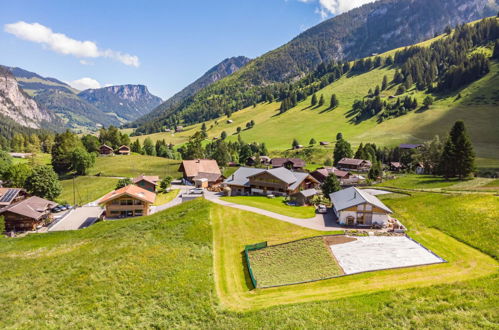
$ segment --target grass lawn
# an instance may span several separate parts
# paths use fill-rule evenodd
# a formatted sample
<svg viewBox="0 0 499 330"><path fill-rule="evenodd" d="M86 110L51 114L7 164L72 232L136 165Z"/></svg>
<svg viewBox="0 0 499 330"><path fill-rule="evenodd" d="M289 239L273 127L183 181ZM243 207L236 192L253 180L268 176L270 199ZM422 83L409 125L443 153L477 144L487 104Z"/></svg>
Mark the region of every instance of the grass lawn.
<svg viewBox="0 0 499 330"><path fill-rule="evenodd" d="M429 175L407 174L401 174L395 179L384 181L376 186L383 186L396 188L409 189L426 189L443 188L452 186L463 181L455 179L446 180L446 179L442 177Z"/></svg>
<svg viewBox="0 0 499 330"><path fill-rule="evenodd" d="M223 197L220 199L230 202L254 207L262 209L284 215L292 217L301 218L311 218L315 216L315 207L311 206L291 206L286 204L284 197L268 198L264 196L235 196L231 197Z"/></svg>
<svg viewBox="0 0 499 330"><path fill-rule="evenodd" d="M142 174L149 175L157 175L161 178L168 176L175 178L182 176L177 172L180 162L177 160L172 160L164 158L137 154L133 154L129 156L97 157L95 165L90 170L90 175L96 175L100 173L101 176L124 177L134 177Z"/></svg>
<svg viewBox="0 0 499 330"><path fill-rule="evenodd" d="M249 252L250 263L256 280L258 288L315 280L335 276L343 273L325 243L323 237L315 237L280 245L274 246L270 246L266 248Z"/></svg>
<svg viewBox="0 0 499 330"><path fill-rule="evenodd" d="M166 193L159 193L156 195L156 199L154 205L156 206L165 204L169 202L175 198L178 195L179 191L178 189L173 189Z"/></svg>
<svg viewBox="0 0 499 330"><path fill-rule="evenodd" d="M39 165L47 165L51 164L51 154L43 153L37 153L32 156L33 157L27 158L12 158L14 164L23 163L33 163Z"/></svg>
<svg viewBox="0 0 499 330"><path fill-rule="evenodd" d="M434 229L425 230L418 238L428 237L428 245L444 251L449 264L379 272L280 288L249 291L242 253L245 244L266 240L273 244L324 234L247 212L212 204L203 200L196 200L147 217L101 222L83 230L30 235L16 239L0 238L0 271L2 306L0 310L0 328L207 328L232 329L277 328L326 328L330 327L363 329L375 327L400 328L494 328L497 324L498 282L496 261ZM230 309L247 310L235 312Z"/></svg>
<svg viewBox="0 0 499 330"><path fill-rule="evenodd" d="M115 189L118 179L113 178L86 176L81 176L75 178L76 196L76 202L79 206L96 200L103 196L107 193ZM58 201L73 204L73 179L68 179L66 180L61 180L62 189L62 193L57 199Z"/></svg>

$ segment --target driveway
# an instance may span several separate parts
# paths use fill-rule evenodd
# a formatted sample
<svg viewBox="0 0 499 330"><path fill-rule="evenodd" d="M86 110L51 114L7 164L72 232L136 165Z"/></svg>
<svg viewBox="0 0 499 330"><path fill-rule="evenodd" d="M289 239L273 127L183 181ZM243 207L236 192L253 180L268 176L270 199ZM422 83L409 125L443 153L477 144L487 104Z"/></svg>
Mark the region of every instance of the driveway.
<svg viewBox="0 0 499 330"><path fill-rule="evenodd" d="M316 214L315 217L306 219L290 217L269 211L254 207L228 202L220 199L220 194L206 191L205 196L206 199L215 203L225 206L239 209L259 214L290 223L307 228L320 231L327 231L342 230L346 229L336 222L336 217L330 209L327 214Z"/></svg>
<svg viewBox="0 0 499 330"><path fill-rule="evenodd" d="M98 220L103 211L103 209L97 206L85 206L74 209L70 212L63 218L55 224L47 229L49 232L58 231L75 230L88 227Z"/></svg>

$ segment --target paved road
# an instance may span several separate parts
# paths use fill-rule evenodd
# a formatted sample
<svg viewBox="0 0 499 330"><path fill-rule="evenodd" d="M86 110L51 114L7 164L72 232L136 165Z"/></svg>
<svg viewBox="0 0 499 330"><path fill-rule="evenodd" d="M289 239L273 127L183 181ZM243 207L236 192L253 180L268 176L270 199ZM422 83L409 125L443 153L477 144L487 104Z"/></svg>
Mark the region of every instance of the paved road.
<svg viewBox="0 0 499 330"><path fill-rule="evenodd" d="M102 208L93 206L80 207L73 210L61 220L57 223L48 229L49 232L56 231L75 230L88 227L98 220L99 216L102 214L103 210Z"/></svg>
<svg viewBox="0 0 499 330"><path fill-rule="evenodd" d="M327 214L316 214L315 217L307 219L290 217L269 211L254 207L234 203L221 200L219 194L210 192L205 192L205 198L210 201L225 206L239 209L259 214L307 228L315 230L322 231L344 230L345 228L336 223L336 218L333 212L330 209Z"/></svg>

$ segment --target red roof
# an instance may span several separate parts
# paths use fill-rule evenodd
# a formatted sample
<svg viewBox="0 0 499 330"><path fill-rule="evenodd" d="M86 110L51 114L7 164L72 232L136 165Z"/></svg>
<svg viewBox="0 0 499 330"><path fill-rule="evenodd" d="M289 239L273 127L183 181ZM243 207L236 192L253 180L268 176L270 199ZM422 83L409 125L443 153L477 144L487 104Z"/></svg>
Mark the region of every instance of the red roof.
<svg viewBox="0 0 499 330"><path fill-rule="evenodd" d="M216 160L206 159L198 159L194 160L184 160L178 170L184 172L186 177L193 177L197 176L200 172L203 173L209 173L221 175L221 172Z"/></svg>
<svg viewBox="0 0 499 330"><path fill-rule="evenodd" d="M145 181L150 183L154 185L157 185L157 182L160 180L158 176L150 176L140 175L140 176L133 179L132 181L135 185L136 184L141 181Z"/></svg>
<svg viewBox="0 0 499 330"><path fill-rule="evenodd" d="M129 185L113 191L107 194L98 201L102 204L113 200L122 196L128 196L153 204L157 195L155 193L144 189L134 185Z"/></svg>

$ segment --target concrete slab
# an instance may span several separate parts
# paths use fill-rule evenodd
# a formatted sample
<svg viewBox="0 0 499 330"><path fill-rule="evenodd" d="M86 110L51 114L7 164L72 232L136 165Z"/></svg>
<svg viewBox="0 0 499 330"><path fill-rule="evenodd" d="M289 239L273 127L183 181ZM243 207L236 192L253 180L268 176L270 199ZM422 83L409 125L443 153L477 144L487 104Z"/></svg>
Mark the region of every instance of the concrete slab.
<svg viewBox="0 0 499 330"><path fill-rule="evenodd" d="M438 263L444 262L444 260L438 257L422 246L405 236L369 236L365 237L356 237L355 241L330 246L331 250L346 274L352 274L367 271L379 270L393 268Z"/></svg>
<svg viewBox="0 0 499 330"><path fill-rule="evenodd" d="M98 220L99 216L102 214L103 210L101 207L86 207L80 207L75 209L69 214L64 218L48 229L49 232L54 231L75 230L87 227L91 225Z"/></svg>
<svg viewBox="0 0 499 330"><path fill-rule="evenodd" d="M370 194L374 196L378 195L391 194L392 192L379 189L375 189L369 188L367 189L362 189L362 191L368 192Z"/></svg>

